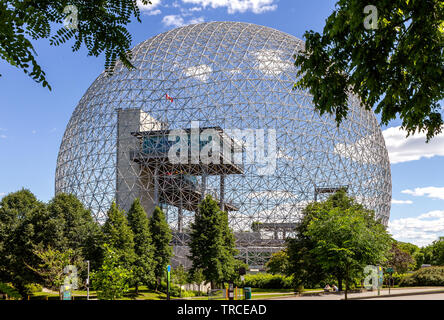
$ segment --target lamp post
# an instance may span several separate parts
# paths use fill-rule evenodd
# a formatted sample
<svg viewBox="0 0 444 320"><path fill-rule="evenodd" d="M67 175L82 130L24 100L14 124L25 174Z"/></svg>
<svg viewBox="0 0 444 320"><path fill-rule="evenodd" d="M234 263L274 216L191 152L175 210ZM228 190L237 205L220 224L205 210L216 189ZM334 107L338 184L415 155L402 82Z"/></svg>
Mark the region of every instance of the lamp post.
<svg viewBox="0 0 444 320"><path fill-rule="evenodd" d="M87 277L86 281L87 291L87 300L89 300L89 287L90 279L89 275L90 271L90 262L89 260L85 261L87 262Z"/></svg>

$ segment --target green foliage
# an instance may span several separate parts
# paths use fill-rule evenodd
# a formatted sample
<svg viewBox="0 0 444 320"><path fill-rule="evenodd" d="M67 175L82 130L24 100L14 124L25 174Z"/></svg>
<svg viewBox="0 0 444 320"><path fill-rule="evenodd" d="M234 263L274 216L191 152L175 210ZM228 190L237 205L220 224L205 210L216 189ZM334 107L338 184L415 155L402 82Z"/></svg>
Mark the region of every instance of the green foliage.
<svg viewBox="0 0 444 320"><path fill-rule="evenodd" d="M107 213L107 218L103 226L104 240L117 254L120 258L124 267L129 269L135 260L134 243L134 236L126 217L124 211L118 209L118 208L114 201Z"/></svg>
<svg viewBox="0 0 444 320"><path fill-rule="evenodd" d="M188 282L191 283L198 285L199 290L198 291L200 295L201 290L201 286L204 281L205 281L205 277L203 273L202 269L195 269L193 273L189 272L188 273Z"/></svg>
<svg viewBox="0 0 444 320"><path fill-rule="evenodd" d="M361 275L366 264L378 264L384 262L386 253L390 246L391 240L383 225L375 221L373 212L356 203L353 198L347 196L343 189L330 196L326 201L309 204L303 211L303 216L296 228L296 238L287 240L287 251L289 258L288 274L293 275L294 287L307 286L313 286L330 279L333 275L338 281L338 287L342 291L342 280L346 280L346 287L350 287L350 282Z"/></svg>
<svg viewBox="0 0 444 320"><path fill-rule="evenodd" d="M388 253L388 259L385 264L386 265L393 268L395 272L401 273L405 273L406 271L414 269L416 265L415 261L410 253L400 248L400 245L393 241L391 248ZM406 247L404 244L404 248Z"/></svg>
<svg viewBox="0 0 444 320"><path fill-rule="evenodd" d="M440 238L424 248L421 249L422 254L423 252L424 258L424 263L426 264L430 264L436 266L443 266L444 264L444 237L440 237Z"/></svg>
<svg viewBox="0 0 444 320"><path fill-rule="evenodd" d="M404 273L398 273L396 272L392 274L393 283L392 284L396 286L396 285L400 285L403 280L403 279L407 278L412 274ZM388 282L386 281L389 277L389 275L385 275L385 283L388 284Z"/></svg>
<svg viewBox="0 0 444 320"><path fill-rule="evenodd" d="M169 245L172 239L172 235L171 230L167 222L164 214L162 210L158 207L156 207L149 221L150 228L153 242L154 250L154 257L155 265L154 274L160 284L160 280L165 277L166 273L166 267L169 263L172 255L172 246Z"/></svg>
<svg viewBox="0 0 444 320"><path fill-rule="evenodd" d="M22 297L22 295L10 284L0 282L0 293L7 294L8 296L8 298L17 299L21 299Z"/></svg>
<svg viewBox="0 0 444 320"><path fill-rule="evenodd" d="M228 225L228 217L226 212L220 211L218 204L210 195L207 195L200 205L194 221L191 226L190 241L190 259L194 262L190 271L192 274L198 269L202 270L205 279L213 284L225 281L237 279L237 270L239 264L234 257L237 253L234 243L234 236Z"/></svg>
<svg viewBox="0 0 444 320"><path fill-rule="evenodd" d="M130 61L131 54L129 50L132 38L125 26L129 24L133 16L140 22L140 12L135 0L90 1L72 0L23 1L16 0L8 0L0 2L0 58L12 65L21 69L37 82L50 89L45 73L38 64L35 57L37 54L30 40L34 40L50 38L50 45L59 45L73 39L72 51L77 51L85 44L89 56L97 56L105 52L105 66L108 71L112 71L118 57L126 67L133 67ZM78 24L77 28L66 28L62 25L51 37L51 28L62 23L69 13L63 13L66 5L73 5L77 8ZM140 0L144 4L149 4L150 0Z"/></svg>
<svg viewBox="0 0 444 320"><path fill-rule="evenodd" d="M134 235L134 244L135 260L132 266L134 279L133 280L136 286L136 291L137 291L139 283L148 285L155 280L154 273L154 247L152 243L152 239L147 215L140 203L139 199L135 199L128 213L128 223Z"/></svg>
<svg viewBox="0 0 444 320"><path fill-rule="evenodd" d="M26 293L30 295L34 293L41 292L43 288L42 285L41 285L37 283L30 283L25 285L25 289Z"/></svg>
<svg viewBox="0 0 444 320"><path fill-rule="evenodd" d="M64 273L64 268L69 265L75 265L79 273L84 267L84 262L81 256L76 255L74 250L68 249L65 251L61 251L55 250L50 247L44 248L40 245L33 250L34 254L42 261L35 267L27 265L30 269L39 275L43 281L45 287L55 290L59 290L64 281L67 274ZM77 282L81 282L78 279Z"/></svg>
<svg viewBox="0 0 444 320"><path fill-rule="evenodd" d="M301 220L297 223L295 228L296 236L294 239L287 239L287 250L288 258L287 275L293 275L294 289L302 286L309 287L314 287L319 285L319 283L330 278L332 273L337 278L339 289L342 290L342 281L344 276L340 270L335 270L335 272L324 270L317 260L316 254L312 253L317 243L306 234L308 227L312 220L334 208L339 208L342 210L349 208L354 208L357 210L363 210L362 206L354 202L354 200L346 195L344 189L334 194L325 201L311 203L306 206L303 211Z"/></svg>
<svg viewBox="0 0 444 320"><path fill-rule="evenodd" d="M122 297L129 289L129 283L133 273L122 265L122 260L118 253L112 247L105 243L103 246L104 252L104 260L102 265L98 271L92 273L91 278L91 283L93 287L97 292L98 299L105 300L115 300Z"/></svg>
<svg viewBox="0 0 444 320"><path fill-rule="evenodd" d="M93 270L100 266L102 257L102 252L101 247L103 240L103 236L100 225L93 220L90 210L87 210L81 202L72 194L59 193L49 202L47 207L50 218L56 221L53 232L59 234L55 248L60 251L65 251L69 249L74 250L76 255L84 257L82 259L91 261L91 267Z"/></svg>
<svg viewBox="0 0 444 320"><path fill-rule="evenodd" d="M400 282L400 286L444 286L444 267L425 267L427 268L422 268L418 270L412 274L407 277L403 278Z"/></svg>
<svg viewBox="0 0 444 320"><path fill-rule="evenodd" d="M274 275L266 273L259 273L257 274L249 274L245 275L245 279L243 283L237 283L238 286L257 288L268 289L293 289L293 282L292 277L288 277L280 274L276 274Z"/></svg>
<svg viewBox="0 0 444 320"><path fill-rule="evenodd" d="M2 257L0 264L0 281L13 283L14 287L24 294L24 286L28 283L40 282L39 276L28 268L25 264L32 266L37 266L40 262L38 257L34 255L33 250L35 246L40 244L44 246L56 246L61 233L55 232L57 223L56 219L51 218L48 212L45 204L37 200L33 194L28 190L23 190L13 193L11 193L4 197L0 203L0 253Z"/></svg>
<svg viewBox="0 0 444 320"><path fill-rule="evenodd" d="M417 130L426 131L428 140L441 131L443 124L440 100L444 98L444 57L443 52L444 34L443 30L444 8L441 0L408 1L404 0L377 0L370 3L358 0L338 0L336 6L336 10L327 18L322 34L311 30L305 33L305 52L295 58L295 64L299 69L295 87L306 89L313 95L313 101L317 110L335 114L338 125L348 114L348 91L357 95L365 108L371 109L375 106L375 113L381 113L381 122L386 125L398 116L402 119L402 127L411 135ZM364 27L365 14L364 9L369 3L378 9L378 29L368 29Z"/></svg>
<svg viewBox="0 0 444 320"><path fill-rule="evenodd" d="M171 281L179 286L179 297L182 297L182 286L186 284L188 279L188 274L184 268L183 265L180 265L175 268L173 268L171 274Z"/></svg>
<svg viewBox="0 0 444 320"><path fill-rule="evenodd" d="M343 275L346 282L346 298L349 281L360 274L366 265L375 265L384 262L386 253L389 248L390 242L390 238L383 225L380 224L370 223L366 217L366 212L349 208L344 211L338 208L335 208L314 219L310 222L306 235L310 237L316 244L312 251L316 255L316 259L325 271L333 273L339 273Z"/></svg>
<svg viewBox="0 0 444 320"><path fill-rule="evenodd" d="M266 264L265 266L267 271L268 272L272 274L286 274L288 271L289 257L287 253L287 249L284 249L274 253Z"/></svg>

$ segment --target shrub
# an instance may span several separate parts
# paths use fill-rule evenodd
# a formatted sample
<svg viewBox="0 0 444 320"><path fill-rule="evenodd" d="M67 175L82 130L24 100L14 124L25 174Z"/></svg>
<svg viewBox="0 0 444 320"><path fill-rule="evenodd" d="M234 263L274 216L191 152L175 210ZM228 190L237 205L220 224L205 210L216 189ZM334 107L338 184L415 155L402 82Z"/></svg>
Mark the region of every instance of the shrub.
<svg viewBox="0 0 444 320"><path fill-rule="evenodd" d="M400 285L400 284L403 280L404 279L410 276L410 274L406 273L398 273L394 272L392 276L393 280L393 285ZM385 277L389 277L387 274Z"/></svg>
<svg viewBox="0 0 444 320"><path fill-rule="evenodd" d="M250 287L266 289L292 289L292 277L287 277L283 275L278 274L274 275L265 273L260 273L258 274L250 274L245 276L245 280L242 286L246 287Z"/></svg>
<svg viewBox="0 0 444 320"><path fill-rule="evenodd" d="M17 299L21 299L22 297L18 291L10 284L0 282L0 293L7 294L9 298Z"/></svg>
<svg viewBox="0 0 444 320"><path fill-rule="evenodd" d="M400 286L444 286L444 265L439 267L433 267L423 268L418 270L412 274L407 277L403 278L400 282Z"/></svg>
<svg viewBox="0 0 444 320"><path fill-rule="evenodd" d="M42 290L42 286L40 284L36 283L25 284L25 290L26 294L32 294L36 292L41 292Z"/></svg>

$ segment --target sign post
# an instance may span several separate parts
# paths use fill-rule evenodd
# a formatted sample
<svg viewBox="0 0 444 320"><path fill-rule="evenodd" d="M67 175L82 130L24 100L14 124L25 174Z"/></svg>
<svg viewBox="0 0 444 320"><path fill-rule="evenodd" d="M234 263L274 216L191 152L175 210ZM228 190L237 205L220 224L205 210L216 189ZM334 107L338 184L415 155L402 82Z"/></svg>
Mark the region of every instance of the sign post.
<svg viewBox="0 0 444 320"><path fill-rule="evenodd" d="M388 279L389 281L389 293L390 295L392 281L393 279L392 275L394 271L393 268L389 267L386 271L390 274L390 278Z"/></svg>
<svg viewBox="0 0 444 320"><path fill-rule="evenodd" d="M380 290L383 284L383 270L381 266L378 266L378 281L379 279L378 284L378 297L380 294Z"/></svg>
<svg viewBox="0 0 444 320"><path fill-rule="evenodd" d="M90 270L90 262L89 260L85 261L87 262L87 277L86 281L87 291L87 300L89 300L89 290L90 276L89 278Z"/></svg>
<svg viewBox="0 0 444 320"><path fill-rule="evenodd" d="M170 277L171 269L171 265L167 265L167 300L170 300Z"/></svg>

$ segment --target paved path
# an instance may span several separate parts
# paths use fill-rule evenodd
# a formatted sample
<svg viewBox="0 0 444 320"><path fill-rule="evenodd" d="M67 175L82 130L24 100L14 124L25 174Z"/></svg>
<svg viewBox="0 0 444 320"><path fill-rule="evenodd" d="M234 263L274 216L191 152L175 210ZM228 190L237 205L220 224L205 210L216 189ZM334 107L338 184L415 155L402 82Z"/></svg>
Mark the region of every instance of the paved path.
<svg viewBox="0 0 444 320"><path fill-rule="evenodd" d="M385 297L370 299L373 300L444 300L444 293L436 293L434 294L412 295L406 296L389 297Z"/></svg>
<svg viewBox="0 0 444 320"><path fill-rule="evenodd" d="M340 300L344 299L344 294L321 294L323 295L309 296L287 296L271 299L284 300ZM364 298L374 298L381 299L387 297L391 299L396 298L400 298L400 301L409 296L394 297L390 297L388 293L390 291L387 289L382 289L379 298L377 291L371 291L359 293L354 293L348 294L348 298L355 299ZM422 296L421 293L424 293L436 291L444 291L444 287L429 287L425 288L424 287L420 288L404 288L398 289L398 288L390 290L392 295L397 294L410 294L419 293L415 296ZM434 294L425 294L423 300L428 300L427 296L431 297L436 295L440 296L444 293Z"/></svg>

